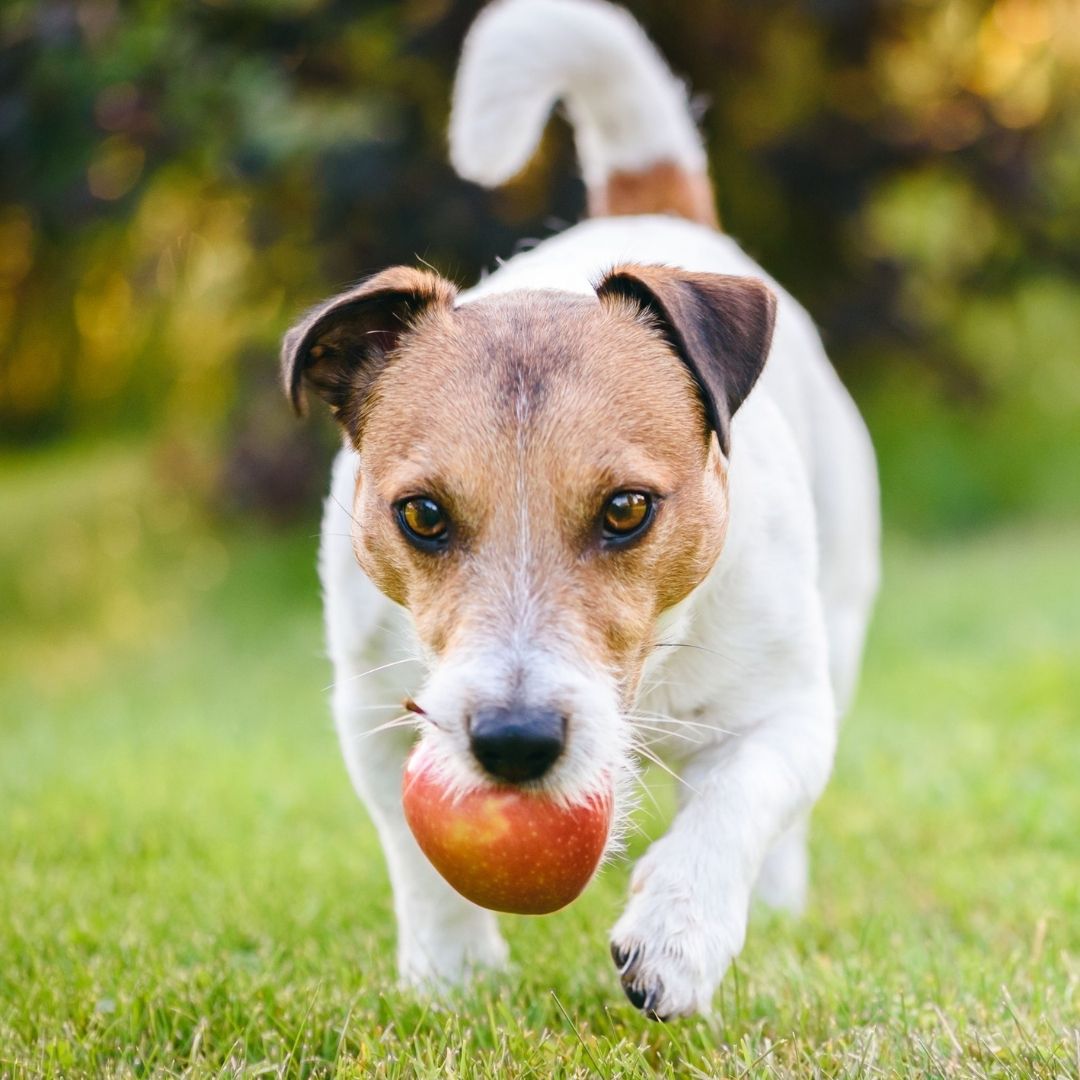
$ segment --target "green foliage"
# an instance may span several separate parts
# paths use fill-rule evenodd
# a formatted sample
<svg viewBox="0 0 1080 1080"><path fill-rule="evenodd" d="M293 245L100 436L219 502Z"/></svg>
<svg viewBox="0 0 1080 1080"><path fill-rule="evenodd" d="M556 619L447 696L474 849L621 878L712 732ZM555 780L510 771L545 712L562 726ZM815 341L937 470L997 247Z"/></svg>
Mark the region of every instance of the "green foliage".
<svg viewBox="0 0 1080 1080"><path fill-rule="evenodd" d="M273 354L280 330L307 301L386 264L423 258L464 281L525 238L580 216L583 200L565 128L556 124L536 165L504 192L486 193L455 179L445 161L444 134L453 66L476 3L309 0L204 0L120 5L117 0L12 0L0 10L0 64L8 76L0 113L0 439L11 445L89 431L151 430L169 453L203 461L214 486L283 507L294 484L254 487L250 468L233 469L234 431L260 428L274 407ZM1075 285L1080 247L1080 118L1075 13L1061 0L996 0L678 5L639 0L629 5L709 106L704 123L725 226L810 308L840 367L882 433L886 475L902 472L925 424L943 440L931 487L956 494L889 496L890 514L909 526L954 527L1042 505L1044 459L1030 443L1054 442L1053 476L1075 457L1080 396ZM296 446L281 413L260 447L247 438L240 457L265 473L276 473ZM973 426L987 437L965 442Z"/></svg>
<svg viewBox="0 0 1080 1080"><path fill-rule="evenodd" d="M1080 940L1076 823L1080 818L1075 702L1080 699L1080 583L1074 571L1080 530L1024 526L961 542L890 540L883 596L858 704L843 733L835 778L814 817L814 898L804 921L755 916L746 950L723 984L714 1018L660 1026L645 1021L623 1001L604 941L626 891L627 865L608 868L576 905L548 919L507 918L516 969L436 1008L394 987L391 898L375 834L349 787L329 722L311 533L224 532L154 484L151 464L121 445L108 451L51 453L18 471L0 472L0 498L15 524L0 534L0 1046L0 1074L18 1076L255 1075L370 1077L852 1077L908 1075L1016 1079L1078 1076ZM663 774L648 777L660 807L644 799L641 828L656 835L673 802Z"/></svg>

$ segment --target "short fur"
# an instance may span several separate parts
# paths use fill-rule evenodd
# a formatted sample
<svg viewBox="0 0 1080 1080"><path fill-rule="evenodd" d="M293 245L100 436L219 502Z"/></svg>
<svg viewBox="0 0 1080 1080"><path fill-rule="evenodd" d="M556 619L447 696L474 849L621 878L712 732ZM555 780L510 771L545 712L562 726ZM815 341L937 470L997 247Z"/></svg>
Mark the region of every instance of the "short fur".
<svg viewBox="0 0 1080 1080"><path fill-rule="evenodd" d="M457 895L425 861L403 820L399 782L412 730L384 724L405 694L416 700L414 720L448 783L463 789L490 783L469 749L469 717L481 709L518 702L567 717L568 747L536 785L566 803L588 800L610 776L617 780L622 818L637 746L662 756L680 775L680 812L635 868L627 908L612 932L612 951L626 995L649 1016L668 1018L708 1009L714 990L743 941L752 889L773 906L798 909L806 891L805 821L830 772L840 712L851 698L878 574L877 478L866 430L827 361L807 314L729 239L700 224L644 214L588 221L515 258L463 295L434 273L394 267L316 309L287 337L283 353L284 388L297 406L303 384L327 401L345 436L325 513L321 557L329 647L335 670L334 712L349 773L378 827L393 882L402 977L426 987L458 982L477 966L501 966L507 955L494 918ZM501 179L514 162L501 160L500 134L524 108L533 139L556 91L570 100L590 188L601 191L621 169L648 174L672 160L700 185L705 169L681 89L627 14L595 0L502 0L482 15L465 49L452 127L456 161L484 180ZM649 530L623 550L602 543L598 522L607 497L626 489L652 492L658 509ZM446 549L435 555L408 544L394 515L397 502L423 495L439 500L452 522ZM674 134L650 127L677 106ZM503 66L536 46L536 64ZM622 102L617 131L600 121ZM505 96L496 73L514 70Z"/></svg>
<svg viewBox="0 0 1080 1080"><path fill-rule="evenodd" d="M710 183L704 172L688 170L672 161L663 160L646 169L609 172L601 183L590 187L588 191L588 213L594 217L651 213L670 214L713 227L719 226Z"/></svg>

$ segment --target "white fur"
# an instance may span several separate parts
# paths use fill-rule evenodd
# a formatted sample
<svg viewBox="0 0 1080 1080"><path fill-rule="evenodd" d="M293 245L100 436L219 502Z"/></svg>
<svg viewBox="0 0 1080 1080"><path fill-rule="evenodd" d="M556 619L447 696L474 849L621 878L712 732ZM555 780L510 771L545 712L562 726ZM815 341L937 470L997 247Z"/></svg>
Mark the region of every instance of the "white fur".
<svg viewBox="0 0 1080 1080"><path fill-rule="evenodd" d="M516 174L532 156L554 104L563 101L574 130L579 161L588 186L599 186L613 170L635 170L667 160L696 173L707 169L702 143L687 107L686 92L639 26L625 10L597 0L498 0L479 14L466 39L455 83L450 130L450 157L460 175L486 186L496 186Z"/></svg>
<svg viewBox="0 0 1080 1080"><path fill-rule="evenodd" d="M334 713L349 771L380 832L394 889L402 975L414 983L457 982L476 966L500 966L507 956L493 916L462 899L429 867L405 824L400 801L401 767L410 739L397 729L370 735L406 693L415 694L444 730L426 732L430 750L461 786L479 782L463 732L467 700L525 672L545 698L567 701L578 725L552 779L553 791L569 799L586 798L600 771L625 768L632 722L680 772L680 809L670 829L636 865L628 906L613 930L612 941L626 955L623 983L647 996L643 1007L666 1017L706 1010L727 966L743 944L752 889L774 906L798 910L806 888L805 821L830 774L840 713L851 698L878 576L878 498L873 454L865 428L827 360L809 316L773 281L779 300L774 346L762 377L734 419L731 436L729 526L724 550L704 584L657 625L658 639L682 646L654 650L633 722L616 712L614 688L595 678L564 642L476 641L468 654L433 665L419 653L406 613L380 594L358 569L349 537L357 458L349 448L338 455L324 521L321 560L330 651L335 670ZM482 16L469 40L455 108L455 159L471 175L499 179L523 161L553 96L569 92L562 73L591 74L574 118L599 117L612 65L622 57L636 82L612 77L611 103L633 94L636 116L649 116L643 96L667 116L677 93L656 55L624 15L591 0L503 0ZM679 219L647 217L589 220L511 260L459 299L462 304L498 291L548 287L587 294L606 268L621 262L666 263L697 271L768 277L731 239ZM607 168L653 159L668 139L678 153L699 152L687 118L679 123L629 129L592 142L593 166ZM508 596L529 591L525 578L507 583ZM505 109L494 91L508 80Z"/></svg>

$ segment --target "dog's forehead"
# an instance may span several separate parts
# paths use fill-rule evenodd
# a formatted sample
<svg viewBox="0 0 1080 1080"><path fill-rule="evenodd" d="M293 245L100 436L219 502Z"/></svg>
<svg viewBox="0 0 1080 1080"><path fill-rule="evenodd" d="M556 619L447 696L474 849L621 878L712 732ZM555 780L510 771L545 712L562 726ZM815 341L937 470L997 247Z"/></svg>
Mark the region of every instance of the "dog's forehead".
<svg viewBox="0 0 1080 1080"><path fill-rule="evenodd" d="M699 462L703 448L704 414L691 376L642 315L628 304L602 305L595 297L550 291L520 291L489 297L423 317L404 339L398 355L382 374L365 425L364 452L372 466L477 477L481 482L525 456L536 473L579 475L676 467Z"/></svg>
<svg viewBox="0 0 1080 1080"><path fill-rule="evenodd" d="M524 422L555 419L571 406L567 399L582 385L605 391L614 402L629 370L643 353L657 347L642 321L626 312L611 312L594 297L550 290L520 290L490 296L438 313L418 326L405 348L414 364L436 350L442 351L456 390L482 402L492 420L516 427ZM398 373L403 379L413 377L404 365Z"/></svg>

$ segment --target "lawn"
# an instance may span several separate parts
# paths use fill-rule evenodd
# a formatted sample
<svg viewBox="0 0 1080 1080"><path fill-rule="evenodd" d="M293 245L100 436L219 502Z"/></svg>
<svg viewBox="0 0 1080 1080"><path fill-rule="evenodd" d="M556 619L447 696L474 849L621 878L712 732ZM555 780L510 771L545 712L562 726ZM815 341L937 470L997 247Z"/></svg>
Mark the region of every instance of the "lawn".
<svg viewBox="0 0 1080 1080"><path fill-rule="evenodd" d="M395 988L390 893L374 834L345 777L329 721L314 560L315 525L290 532L211 524L130 447L42 455L0 465L0 975L0 1076L325 1075L374 1077L805 1076L1077 1077L1080 1055L1080 523L1016 523L988 533L933 542L889 535L885 584L859 699L843 735L835 777L815 816L812 904L802 922L756 914L745 951L725 980L712 1018L660 1026L641 1019L622 998L605 943L626 885L627 863L611 866L570 910L542 919L506 918L515 970L438 1008ZM647 799L641 825L654 834L663 824Z"/></svg>

